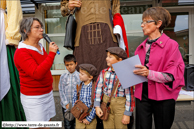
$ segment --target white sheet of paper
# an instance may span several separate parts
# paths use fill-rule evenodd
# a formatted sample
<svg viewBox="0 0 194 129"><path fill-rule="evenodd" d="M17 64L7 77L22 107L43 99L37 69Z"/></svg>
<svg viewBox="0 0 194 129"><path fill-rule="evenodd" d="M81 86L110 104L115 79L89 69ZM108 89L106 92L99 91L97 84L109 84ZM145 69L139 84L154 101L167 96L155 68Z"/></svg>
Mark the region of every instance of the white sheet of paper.
<svg viewBox="0 0 194 129"><path fill-rule="evenodd" d="M126 89L127 88L143 82L147 81L147 78L139 75L134 74L133 71L134 70L138 68L135 68L135 65L141 65L141 63L138 55L134 55L136 56L131 57L119 62L112 65L124 89Z"/></svg>

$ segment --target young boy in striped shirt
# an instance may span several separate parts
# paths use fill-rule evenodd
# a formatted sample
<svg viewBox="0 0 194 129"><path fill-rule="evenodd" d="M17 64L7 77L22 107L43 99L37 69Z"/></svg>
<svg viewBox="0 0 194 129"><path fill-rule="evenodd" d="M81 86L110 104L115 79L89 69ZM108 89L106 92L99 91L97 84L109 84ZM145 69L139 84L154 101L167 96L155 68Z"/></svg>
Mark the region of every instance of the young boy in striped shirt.
<svg viewBox="0 0 194 129"><path fill-rule="evenodd" d="M100 116L98 117L100 118L103 114L103 113L100 107L101 97L103 102L107 103L111 94L114 85L118 77L117 76L112 66L112 64L119 62L127 58L127 54L126 53L122 48L116 47L111 47L106 50L107 52L107 56L106 60L107 64L109 67L101 71L96 83L94 103L94 106L96 110L96 115ZM108 120L104 121L103 122L104 129L127 129L127 124L131 123L130 122L130 117L132 114L135 105L134 98L133 89L132 87L124 89L123 88L120 82L119 83L118 88L117 88L115 96L111 98L111 101L109 107L110 107L110 111L109 115ZM103 93L103 98L102 96Z"/></svg>

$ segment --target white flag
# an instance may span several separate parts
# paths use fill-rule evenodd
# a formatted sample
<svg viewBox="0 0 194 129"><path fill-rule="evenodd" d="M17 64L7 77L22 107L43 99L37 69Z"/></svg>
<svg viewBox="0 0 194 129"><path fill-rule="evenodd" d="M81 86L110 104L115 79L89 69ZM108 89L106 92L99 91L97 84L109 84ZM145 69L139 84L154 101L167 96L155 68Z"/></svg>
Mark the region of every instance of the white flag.
<svg viewBox="0 0 194 129"><path fill-rule="evenodd" d="M0 32L0 101L2 100L9 90L10 88L10 78L8 66L7 56L7 52L5 42L5 31L4 16L4 10L0 9L0 29L1 27Z"/></svg>

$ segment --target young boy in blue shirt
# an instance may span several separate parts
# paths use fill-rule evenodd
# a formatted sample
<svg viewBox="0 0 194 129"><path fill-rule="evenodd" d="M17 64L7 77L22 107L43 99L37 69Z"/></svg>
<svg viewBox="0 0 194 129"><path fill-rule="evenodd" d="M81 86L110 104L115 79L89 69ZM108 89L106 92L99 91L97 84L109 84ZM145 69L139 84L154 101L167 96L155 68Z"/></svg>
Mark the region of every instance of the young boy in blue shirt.
<svg viewBox="0 0 194 129"><path fill-rule="evenodd" d="M61 75L59 85L59 90L61 102L63 115L64 117L64 125L65 129L74 129L75 127L75 118L72 118L74 119L69 121L69 120L65 118L65 112L70 108L68 107L72 105L73 94L75 89L76 89L76 85L78 85L80 84L79 73L76 69L77 64L75 56L71 54L64 56L64 63L68 72Z"/></svg>
<svg viewBox="0 0 194 129"><path fill-rule="evenodd" d="M80 64L79 67L80 68L79 70L80 74L79 75L81 82L81 90L79 92L79 100L83 102L89 109L92 103L92 98L91 100L92 94L92 86L96 86L92 84L94 83L93 78L97 76L97 70L94 65L88 64ZM96 129L96 126L97 122L95 116L96 118L96 112L94 107L93 107L90 112L88 116L81 121L80 122L77 118L76 121L76 129ZM77 102L78 97L77 96L77 89L75 89L73 97L73 105L74 107L76 100ZM94 91L94 88L93 89Z"/></svg>

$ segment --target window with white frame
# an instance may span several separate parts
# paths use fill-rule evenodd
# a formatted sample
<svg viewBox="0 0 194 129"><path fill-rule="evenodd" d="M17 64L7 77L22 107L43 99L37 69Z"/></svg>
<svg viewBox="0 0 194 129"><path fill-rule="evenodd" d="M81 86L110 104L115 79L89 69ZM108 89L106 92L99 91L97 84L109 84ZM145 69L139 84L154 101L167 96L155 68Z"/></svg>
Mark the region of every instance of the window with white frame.
<svg viewBox="0 0 194 129"><path fill-rule="evenodd" d="M63 17L61 14L60 7L60 3L52 3L50 4L45 4L44 17L45 28L45 32L50 38L50 39L58 45L60 53L60 55L56 55L52 66L51 70L65 70L65 66L63 60L64 56L68 55L66 54L71 54L74 52L63 47L65 34L65 25L67 17ZM48 50L48 43L47 45L47 52Z"/></svg>
<svg viewBox="0 0 194 129"><path fill-rule="evenodd" d="M124 21L127 37L128 42L129 52L130 57L135 55L134 54L134 53L137 47L145 40L147 36L144 36L143 32L142 31L141 25L142 19L142 13L148 8L152 6L152 3L148 2L141 2L141 4L137 5L136 6L137 3L134 4L136 5L131 5L129 4L126 6L122 6L120 7L120 11ZM140 1L142 0L138 0Z"/></svg>

